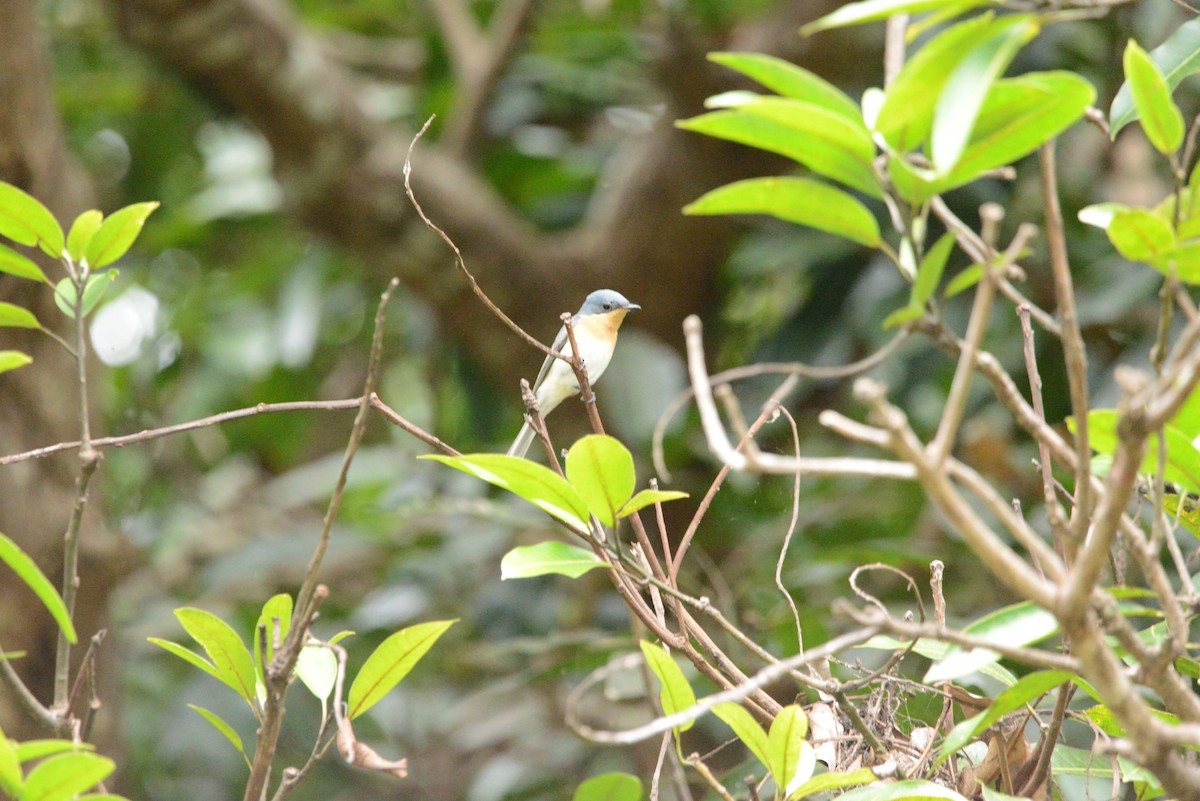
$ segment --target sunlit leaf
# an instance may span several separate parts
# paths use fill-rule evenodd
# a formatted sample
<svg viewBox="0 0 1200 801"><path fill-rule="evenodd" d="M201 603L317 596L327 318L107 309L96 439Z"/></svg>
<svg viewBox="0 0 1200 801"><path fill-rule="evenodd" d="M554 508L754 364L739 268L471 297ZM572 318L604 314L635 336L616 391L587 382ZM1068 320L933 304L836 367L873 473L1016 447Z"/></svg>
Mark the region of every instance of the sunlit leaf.
<svg viewBox="0 0 1200 801"><path fill-rule="evenodd" d="M174 610L175 614L185 630L205 651L217 673L217 678L237 692L253 709L256 697L255 688L255 672L252 657L238 633L220 618L202 609L185 607Z"/></svg>
<svg viewBox="0 0 1200 801"><path fill-rule="evenodd" d="M789 788L796 773L807 733L807 717L799 705L793 704L783 708L773 720L768 733L768 768L778 787Z"/></svg>
<svg viewBox="0 0 1200 801"><path fill-rule="evenodd" d="M102 297L109 286L116 278L118 273L115 269L91 274L88 278L83 292L82 305L82 315L87 317ZM74 319L75 313L75 303L77 295L75 286L70 278L64 278L55 285L54 299L59 309L68 317Z"/></svg>
<svg viewBox="0 0 1200 801"><path fill-rule="evenodd" d="M860 24L881 20L897 14L906 13L910 14L929 11L939 11L953 9L961 13L977 6L988 4L990 0L860 0L860 2L852 2L802 27L800 32L806 36L823 30Z"/></svg>
<svg viewBox="0 0 1200 801"><path fill-rule="evenodd" d="M589 512L597 516L604 525L610 527L615 525L617 512L631 497L635 488L636 478L632 456L620 442L609 436L592 434L579 439L569 450L566 459L565 474L586 504Z"/></svg>
<svg viewBox="0 0 1200 801"><path fill-rule="evenodd" d="M437 455L426 455L421 458L440 462L516 494L579 532L587 532L588 508L581 496L568 481L549 469L527 459L497 454L470 454L456 457Z"/></svg>
<svg viewBox="0 0 1200 801"><path fill-rule="evenodd" d="M0 243L0 273L5 273L19 277L48 283L46 276L39 266L27 257Z"/></svg>
<svg viewBox="0 0 1200 801"><path fill-rule="evenodd" d="M1171 425L1166 425L1163 430L1167 445L1165 480L1178 485L1193 494L1200 494L1200 454L1188 436ZM1113 409L1097 409L1088 413L1088 427L1089 443L1093 450L1110 456L1115 454L1119 441L1118 433L1119 414ZM1147 451L1140 468L1141 472L1154 475L1158 469L1158 433L1153 433L1149 435ZM1074 434L1076 424L1073 418L1067 418L1068 429Z"/></svg>
<svg viewBox="0 0 1200 801"><path fill-rule="evenodd" d="M0 731L0 793L12 798L17 797L23 781L23 773L20 765L20 761L16 753L15 743L5 737L2 731Z"/></svg>
<svg viewBox="0 0 1200 801"><path fill-rule="evenodd" d="M501 562L501 580L524 578L553 574L576 578L596 568L607 567L592 551L557 541L548 541L536 545L516 547L505 554Z"/></svg>
<svg viewBox="0 0 1200 801"><path fill-rule="evenodd" d="M19 579L30 588L50 613L70 643L77 643L77 637L71 618L66 606L50 581L31 558L12 540L0 532L0 560L16 573ZM0 361L0 372L4 371L1 359Z"/></svg>
<svg viewBox="0 0 1200 801"><path fill-rule="evenodd" d="M25 308L6 302L0 302L0 327L15 327L33 329L40 329L41 327L35 316Z"/></svg>
<svg viewBox="0 0 1200 801"><path fill-rule="evenodd" d="M265 668L274 658L276 642L282 644L288 633L293 612L293 600L289 593L281 593L272 597L264 604L257 623L254 641L254 662L260 667L260 674L265 674ZM265 632L266 652L265 658L260 652L260 639L257 635L257 627L263 627Z"/></svg>
<svg viewBox="0 0 1200 801"><path fill-rule="evenodd" d="M710 191L684 208L684 214L768 214L783 220L813 227L871 247L877 246L881 240L878 223L870 211L858 200L847 193L816 181L804 178L781 177L742 180Z"/></svg>
<svg viewBox="0 0 1200 801"><path fill-rule="evenodd" d="M99 211L93 209L82 213L76 218L71 227L67 237L66 246L67 252L76 263L83 261L87 247L93 236L99 228L103 220L103 214Z"/></svg>
<svg viewBox="0 0 1200 801"><path fill-rule="evenodd" d="M792 790L790 798L798 799L847 787L869 784L879 779L870 768L861 768L850 772L828 772L814 776L799 786Z"/></svg>
<svg viewBox="0 0 1200 801"><path fill-rule="evenodd" d="M1151 212L1143 209L1132 208L1115 211L1106 231L1110 240L1120 254L1131 261L1150 262L1174 247L1176 243L1175 235L1170 223Z"/></svg>
<svg viewBox="0 0 1200 801"><path fill-rule="evenodd" d="M64 237L58 222L47 208L35 198L12 184L0 181L0 234L20 244L30 246L36 245L53 258L58 258L63 250Z"/></svg>
<svg viewBox="0 0 1200 801"><path fill-rule="evenodd" d="M242 756L248 766L250 764L245 752L241 738L235 730L225 721L214 713L202 707L189 703L188 707L195 711L209 723L231 743Z"/></svg>
<svg viewBox="0 0 1200 801"><path fill-rule="evenodd" d="M648 489L637 492L620 510L617 517L624 518L650 505L689 497L687 492L675 491L653 490Z"/></svg>
<svg viewBox="0 0 1200 801"><path fill-rule="evenodd" d="M640 646L649 667L661 684L660 702L665 714L670 715L683 711L695 705L696 701L694 693L682 671L671 655L660 645L642 641ZM689 721L675 728L680 732L686 731L692 727L694 721Z"/></svg>
<svg viewBox="0 0 1200 801"><path fill-rule="evenodd" d="M1148 54L1166 81L1168 87L1173 91L1182 81L1200 70L1200 19L1193 19L1179 26L1164 42ZM1115 96L1110 111L1110 132L1113 139L1125 125L1137 119L1138 113L1129 81L1125 81Z"/></svg>
<svg viewBox="0 0 1200 801"><path fill-rule="evenodd" d="M709 60L737 71L750 78L779 95L817 105L842 117L852 123L857 122L865 133L858 104L835 86L812 72L775 56L755 53L714 52L708 54Z"/></svg>
<svg viewBox="0 0 1200 801"><path fill-rule="evenodd" d="M572 801L638 801L642 798L643 790L642 782L638 777L624 773L610 773L589 778L580 784L572 797Z"/></svg>
<svg viewBox="0 0 1200 801"><path fill-rule="evenodd" d="M381 643L365 662L352 683L347 699L349 718L356 718L371 708L402 680L448 628L458 620L446 620L421 623L396 632Z"/></svg>
<svg viewBox="0 0 1200 801"><path fill-rule="evenodd" d="M962 795L949 788L933 782L918 780L905 780L905 781L873 783L848 792L838 797L841 801L967 801Z"/></svg>
<svg viewBox="0 0 1200 801"><path fill-rule="evenodd" d="M86 251L86 259L89 266L93 269L101 268L115 261L125 254L140 234L147 218L160 205L156 202L143 202L126 206L108 216L90 238Z"/></svg>
<svg viewBox="0 0 1200 801"><path fill-rule="evenodd" d="M1052 613L1030 602L1022 602L993 611L964 627L963 632L999 644L1016 647L1028 645L1046 638L1058 631L1057 620ZM951 643L943 657L932 665L924 678L925 683L952 680L979 670L982 666L996 661L1000 658L999 654L986 648L964 649Z"/></svg>
<svg viewBox="0 0 1200 801"><path fill-rule="evenodd" d="M66 801L95 786L111 774L115 768L115 762L109 758L86 752L74 752L51 757L40 762L31 769L26 777L18 801Z"/></svg>
<svg viewBox="0 0 1200 801"><path fill-rule="evenodd" d="M953 728L944 740L935 764L939 765L968 743L1009 713L1019 709L1049 691L1071 680L1073 676L1069 671L1036 671L1022 677L1017 684L1003 691L987 709L961 722Z"/></svg>
<svg viewBox="0 0 1200 801"><path fill-rule="evenodd" d="M977 284L983 275L983 266L979 264L973 264L959 273L948 283L942 297L949 299L972 287Z"/></svg>
<svg viewBox="0 0 1200 801"><path fill-rule="evenodd" d="M768 734L750 712L739 704L732 702L726 702L713 707L712 712L732 729L737 736L763 765L769 768L770 755Z"/></svg>
<svg viewBox="0 0 1200 801"><path fill-rule="evenodd" d="M923 306L933 295L940 281L946 264L956 242L955 236L948 232L941 237L925 254L918 268L916 278L913 285L910 297L910 305L917 306Z"/></svg>

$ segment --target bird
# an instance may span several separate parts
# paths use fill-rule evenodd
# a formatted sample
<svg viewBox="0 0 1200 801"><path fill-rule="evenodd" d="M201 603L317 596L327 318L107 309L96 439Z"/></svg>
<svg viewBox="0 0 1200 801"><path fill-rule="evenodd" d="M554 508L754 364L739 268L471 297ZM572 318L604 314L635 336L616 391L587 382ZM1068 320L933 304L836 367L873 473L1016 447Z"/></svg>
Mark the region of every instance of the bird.
<svg viewBox="0 0 1200 801"><path fill-rule="evenodd" d="M589 294L580 309L572 318L572 326L587 373L589 383L594 384L606 370L615 349L618 330L628 312L642 308L614 290L600 289ZM546 416L564 400L580 392L579 383L570 365L561 359L549 355L542 366L533 387L542 415ZM527 419L508 451L509 456L524 457L535 437L535 432ZM565 325L557 334L551 349L570 357L572 352Z"/></svg>

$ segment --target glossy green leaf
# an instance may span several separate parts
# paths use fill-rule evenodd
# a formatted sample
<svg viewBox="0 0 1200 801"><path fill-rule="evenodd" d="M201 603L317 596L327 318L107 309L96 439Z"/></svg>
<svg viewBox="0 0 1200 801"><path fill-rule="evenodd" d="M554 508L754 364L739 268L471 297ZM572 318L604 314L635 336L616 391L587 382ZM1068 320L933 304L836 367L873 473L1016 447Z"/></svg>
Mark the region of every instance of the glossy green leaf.
<svg viewBox="0 0 1200 801"><path fill-rule="evenodd" d="M713 707L712 712L730 727L738 738L763 765L769 768L770 755L768 734L750 712L738 703L726 702Z"/></svg>
<svg viewBox="0 0 1200 801"><path fill-rule="evenodd" d="M1071 680L1073 676L1070 672L1048 670L1034 672L1022 677L1017 684L1004 690L986 710L964 720L955 726L943 741L935 766L943 763L956 752L1007 714L1017 710L1053 689Z"/></svg>
<svg viewBox="0 0 1200 801"><path fill-rule="evenodd" d="M549 541L530 546L519 546L509 551L501 561L501 580L525 578L554 574L577 578L593 569L606 567L605 563L591 551L577 546L556 541Z"/></svg>
<svg viewBox="0 0 1200 801"><path fill-rule="evenodd" d="M874 148L869 137L837 116L812 104L776 98L765 98L740 105L737 109L716 111L676 123L680 128L784 155L817 173L875 197L880 197L882 193L871 166Z"/></svg>
<svg viewBox="0 0 1200 801"><path fill-rule="evenodd" d="M393 634L380 644L363 665L352 683L347 700L349 718L356 718L371 708L399 682L404 678L447 629L458 620L446 620L422 623L404 629Z"/></svg>
<svg viewBox="0 0 1200 801"><path fill-rule="evenodd" d="M632 455L619 441L609 436L592 434L579 439L569 450L566 459L565 471L567 478L585 502L589 512L595 515L605 526L614 527L618 510L631 498L636 482L636 478Z"/></svg>
<svg viewBox="0 0 1200 801"><path fill-rule="evenodd" d="M1030 602L1023 602L1004 607L981 617L964 628L963 632L1000 644L1011 646L1025 646L1047 638L1058 631L1058 622L1052 613ZM979 670L982 666L996 661L1000 658L998 654L986 648L967 650L951 643L943 657L932 665L924 678L925 683L952 680Z"/></svg>
<svg viewBox="0 0 1200 801"><path fill-rule="evenodd" d="M99 211L93 209L82 213L74 221L67 236L66 249L71 258L77 263L83 261L89 243L103 221L103 214Z"/></svg>
<svg viewBox="0 0 1200 801"><path fill-rule="evenodd" d="M1164 429L1167 446L1165 480L1178 485L1193 494L1200 494L1200 455L1187 435L1168 424ZM1118 433L1119 414L1113 409L1100 409L1089 412L1088 419L1089 443L1093 450L1110 456L1115 454L1119 441ZM1152 433L1148 440L1147 451L1140 468L1141 472L1154 475L1158 469L1158 433ZM1067 418L1068 429L1073 433L1076 427L1073 418Z"/></svg>
<svg viewBox="0 0 1200 801"><path fill-rule="evenodd" d="M20 761L16 753L16 743L10 740L0 730L0 794L10 798L16 798L23 782L23 773L20 765Z"/></svg>
<svg viewBox="0 0 1200 801"><path fill-rule="evenodd" d="M775 56L756 53L714 52L708 54L709 60L739 72L779 95L817 105L866 130L862 124L861 112L857 103L835 86L812 72Z"/></svg>
<svg viewBox="0 0 1200 801"><path fill-rule="evenodd" d="M77 642L77 636L69 613L66 606L50 581L31 558L12 540L0 532L0 560L16 573L19 579L31 589L55 620L69 642L73 644ZM0 373L4 370L0 359Z"/></svg>
<svg viewBox="0 0 1200 801"><path fill-rule="evenodd" d="M1185 283L1193 284L1200 283L1200 240L1192 240L1180 244L1163 252L1149 262L1154 268L1165 275L1173 274Z"/></svg>
<svg viewBox="0 0 1200 801"><path fill-rule="evenodd" d="M47 255L57 259L61 254L64 242L63 233L55 218L45 206L29 194L11 184L0 181L0 235L26 246L38 245Z"/></svg>
<svg viewBox="0 0 1200 801"><path fill-rule="evenodd" d="M904 13L936 12L953 9L960 14L974 7L987 4L990 0L860 0L860 2L852 2L802 27L800 32L806 36L823 30L860 24L882 20L894 15Z"/></svg>
<svg viewBox="0 0 1200 801"><path fill-rule="evenodd" d="M814 776L799 786L793 789L790 797L796 799L853 786L869 784L879 779L870 768L861 768L855 771L845 772L828 772Z"/></svg>
<svg viewBox="0 0 1200 801"><path fill-rule="evenodd" d="M982 106L993 83L1001 77L1020 49L1037 34L1039 26L1033 18L1026 18L1010 27L1001 28L988 38L978 44L961 59L949 77L934 110L930 140L930 152L937 171L945 175L957 164L969 140Z"/></svg>
<svg viewBox="0 0 1200 801"><path fill-rule="evenodd" d="M913 305L909 304L898 309L889 314L883 321L881 325L884 330L889 330L922 318L925 313L925 308L921 305Z"/></svg>
<svg viewBox="0 0 1200 801"><path fill-rule="evenodd" d="M270 598L264 605L257 622L254 640L254 660L259 669L259 675L265 674L265 666L270 664L274 657L276 641L281 645L287 637L293 612L293 600L289 593L280 593ZM260 638L257 633L259 626L265 630L266 654L265 659L261 651Z"/></svg>
<svg viewBox="0 0 1200 801"><path fill-rule="evenodd" d="M437 461L472 475L521 497L579 532L587 532L588 508L583 499L570 483L553 471L530 460L498 454L469 454L457 457L437 455L425 455L419 458Z"/></svg>
<svg viewBox="0 0 1200 801"><path fill-rule="evenodd" d="M870 211L859 201L847 193L816 181L802 178L786 178L781 177L743 180L712 190L684 208L684 214L767 214L783 220L810 226L874 248L881 240L878 223Z"/></svg>
<svg viewBox="0 0 1200 801"><path fill-rule="evenodd" d="M204 650L216 671L216 677L240 695L253 709L256 697L255 686L256 679L252 656L236 631L220 618L202 609L185 607L174 610L175 614L185 630Z"/></svg>
<svg viewBox="0 0 1200 801"><path fill-rule="evenodd" d="M679 491L652 490L648 489L639 491L621 508L618 514L618 518L624 518L652 504L668 502L689 497L688 493Z"/></svg>
<svg viewBox="0 0 1200 801"><path fill-rule="evenodd" d="M580 784L572 797L572 801L640 801L643 794L643 788L641 780L637 777L629 774L615 772L589 778Z"/></svg>
<svg viewBox="0 0 1200 801"><path fill-rule="evenodd" d="M1200 71L1200 19L1193 19L1178 27L1164 42L1148 54L1172 91L1186 78ZM1116 94L1110 110L1110 132L1113 139L1124 126L1138 118L1138 111L1128 79Z"/></svg>
<svg viewBox="0 0 1200 801"><path fill-rule="evenodd" d="M242 756L249 767L249 763L241 737L231 726L216 714L202 707L189 703L187 706L196 712L210 724L229 741Z"/></svg>
<svg viewBox="0 0 1200 801"><path fill-rule="evenodd" d="M1154 62L1132 38L1127 44L1123 59L1126 78L1131 90L1136 109L1147 137L1156 149L1165 154L1175 153L1182 144L1184 133L1184 124L1181 112L1171 97L1171 92L1164 77Z"/></svg>
<svg viewBox="0 0 1200 801"><path fill-rule="evenodd" d="M35 316L25 308L6 302L0 302L0 327L13 327L33 329L40 329L41 327Z"/></svg>
<svg viewBox="0 0 1200 801"><path fill-rule="evenodd" d="M42 739L40 740L29 740L18 743L12 743L18 761L22 763L61 753L81 751L94 751L95 747L91 744L85 743L75 743L69 740L55 739Z"/></svg>
<svg viewBox="0 0 1200 801"><path fill-rule="evenodd" d="M1085 224L1106 230L1118 212L1131 209L1128 205L1115 202L1105 202L1090 205L1081 209L1077 215L1078 220Z"/></svg>
<svg viewBox="0 0 1200 801"><path fill-rule="evenodd" d="M661 684L660 702L665 715L671 715L695 706L696 700L694 693L682 671L671 655L660 645L642 641L640 646L649 667ZM695 721L689 721L675 728L679 732L688 731Z"/></svg>
<svg viewBox="0 0 1200 801"><path fill-rule="evenodd" d="M125 254L140 234L147 218L160 205L156 202L144 202L132 204L114 212L105 219L91 237L86 247L86 261L93 270L101 268L115 261Z"/></svg>
<svg viewBox="0 0 1200 801"><path fill-rule="evenodd" d="M768 733L768 768L778 788L789 788L797 772L808 729L807 717L799 705L793 704L783 708L773 720Z"/></svg>
<svg viewBox="0 0 1200 801"><path fill-rule="evenodd" d="M1095 98L1095 89L1081 77L1069 72L1027 73L1017 78L997 80L980 110L969 144L953 169L939 180L936 191L940 193L976 180L982 173L1010 164L1032 152L1079 120Z"/></svg>
<svg viewBox="0 0 1200 801"><path fill-rule="evenodd" d="M1168 221L1149 211L1137 208L1132 208L1115 211L1106 231L1110 240L1119 253L1129 260L1150 263L1176 246L1175 232Z"/></svg>
<svg viewBox="0 0 1200 801"><path fill-rule="evenodd" d="M935 109L944 90L960 63L977 48L1003 31L1029 20L1026 15L1011 15L997 19L989 12L952 26L939 33L913 54L885 92L885 100L876 120L876 129L895 150L906 153L924 143L930 134Z"/></svg>
<svg viewBox="0 0 1200 801"><path fill-rule="evenodd" d="M84 318L89 315L118 274L117 270L109 270L104 272L91 274L88 278L83 292L82 311ZM71 278L64 278L55 285L54 299L58 308L68 317L74 320L75 310L76 290Z"/></svg>
<svg viewBox="0 0 1200 801"><path fill-rule="evenodd" d="M39 266L29 258L0 243L0 273L5 273L19 277L48 283L46 276Z"/></svg>
<svg viewBox="0 0 1200 801"><path fill-rule="evenodd" d="M67 801L95 786L111 774L115 768L113 760L89 752L75 752L51 757L37 764L29 771L17 801Z"/></svg>
<svg viewBox="0 0 1200 801"><path fill-rule="evenodd" d="M903 781L874 783L848 792L838 797L841 801L967 801L962 795L951 789L932 782L920 780L907 780Z"/></svg>
<svg viewBox="0 0 1200 801"><path fill-rule="evenodd" d="M309 691L324 704L333 692L338 668L338 659L334 651L322 644L309 644L304 647L298 657L296 665L296 674Z"/></svg>

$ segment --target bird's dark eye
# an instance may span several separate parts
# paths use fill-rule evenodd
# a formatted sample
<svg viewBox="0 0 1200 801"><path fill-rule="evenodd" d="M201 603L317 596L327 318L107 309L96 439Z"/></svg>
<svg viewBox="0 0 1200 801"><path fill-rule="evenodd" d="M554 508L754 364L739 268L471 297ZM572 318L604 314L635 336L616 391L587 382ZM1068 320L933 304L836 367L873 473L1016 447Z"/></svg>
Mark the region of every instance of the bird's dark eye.
<svg viewBox="0 0 1200 801"><path fill-rule="evenodd" d="M612 308L612 303L610 302L605 302L602 307L606 310L611 310Z"/></svg>

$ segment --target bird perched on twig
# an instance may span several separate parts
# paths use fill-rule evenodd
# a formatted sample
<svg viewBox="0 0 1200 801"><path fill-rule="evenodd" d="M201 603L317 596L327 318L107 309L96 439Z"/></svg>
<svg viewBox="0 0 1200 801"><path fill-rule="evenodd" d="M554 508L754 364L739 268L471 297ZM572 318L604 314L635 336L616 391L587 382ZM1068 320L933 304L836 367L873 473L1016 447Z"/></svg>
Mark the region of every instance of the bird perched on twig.
<svg viewBox="0 0 1200 801"><path fill-rule="evenodd" d="M572 325L580 356L586 368L589 383L594 385L607 368L615 348L618 330L627 313L641 308L616 291L603 289L591 292L580 309L572 318ZM543 364L533 387L542 415L546 416L564 400L580 392L579 383L570 365L564 360L548 356ZM536 433L527 420L507 453L511 456L524 457ZM552 350L571 357L572 351L565 325L558 333L552 345Z"/></svg>

